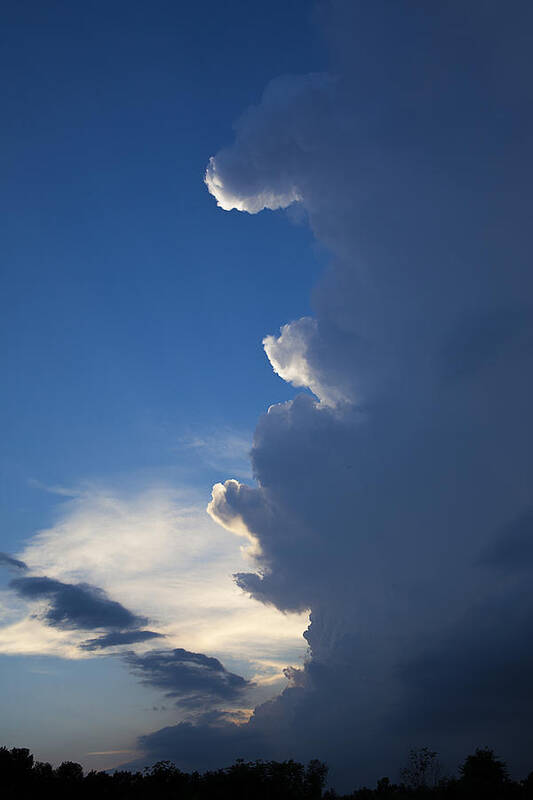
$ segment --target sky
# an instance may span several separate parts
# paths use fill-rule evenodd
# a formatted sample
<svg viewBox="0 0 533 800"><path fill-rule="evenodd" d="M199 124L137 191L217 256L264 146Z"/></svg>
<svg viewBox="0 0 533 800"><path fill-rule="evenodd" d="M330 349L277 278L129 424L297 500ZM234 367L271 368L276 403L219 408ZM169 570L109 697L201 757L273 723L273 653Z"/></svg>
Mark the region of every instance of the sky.
<svg viewBox="0 0 533 800"><path fill-rule="evenodd" d="M321 758L330 764L332 784L344 789L398 770L412 747L431 746L450 772L474 746L493 746L518 774L531 769L532 460L531 435L533 324L529 195L531 183L531 5L524 1L427 4L409 0L286 2L169 4L165 3L9 4L2 35L3 129L2 458L1 738L10 746L29 746L42 761L77 760L87 768L143 766L165 758L188 770L224 766L236 758Z"/></svg>

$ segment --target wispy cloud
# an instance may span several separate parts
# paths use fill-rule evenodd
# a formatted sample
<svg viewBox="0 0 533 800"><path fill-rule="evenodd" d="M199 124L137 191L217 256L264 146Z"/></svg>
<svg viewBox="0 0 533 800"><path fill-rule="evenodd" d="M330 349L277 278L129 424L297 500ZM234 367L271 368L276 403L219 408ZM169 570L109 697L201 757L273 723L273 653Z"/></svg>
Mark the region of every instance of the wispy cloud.
<svg viewBox="0 0 533 800"><path fill-rule="evenodd" d="M137 652L144 653L158 636L165 636L169 647L184 647L189 651L216 655L238 672L251 674L262 670L255 664L266 658L279 658L280 668L301 658L307 647L301 635L307 623L306 615L287 616L246 597L233 583L232 575L248 564L236 538L226 533L210 520L196 495L158 487L130 496L88 485L59 502L55 525L36 534L15 560L25 559L29 572L15 586L19 594L5 592L4 627L0 628L0 652L53 654L69 658L86 658L108 649L134 645ZM51 613L67 623L75 612L63 602L73 593L86 600L116 603L137 622L132 626L118 624L112 632L100 624L101 635L87 640L87 632L73 626L49 625ZM87 583L107 594L98 596L82 588ZM150 631L138 630L143 618L151 619ZM91 622L105 623L105 617L91 615Z"/></svg>
<svg viewBox="0 0 533 800"><path fill-rule="evenodd" d="M237 430L228 426L215 428L205 428L200 431L191 431L179 438L179 446L188 450L196 455L199 460L214 469L225 473L229 472L241 478L248 479L252 477L250 454L252 443L252 433Z"/></svg>
<svg viewBox="0 0 533 800"><path fill-rule="evenodd" d="M134 630L132 631L114 631L99 637L89 639L80 645L83 650L92 651L102 650L114 647L137 644L159 638L164 638L163 634L148 630Z"/></svg>
<svg viewBox="0 0 533 800"><path fill-rule="evenodd" d="M0 552L0 567L6 567L6 568L16 572L23 572L27 570L27 565L22 561L18 559L12 557L5 553Z"/></svg>

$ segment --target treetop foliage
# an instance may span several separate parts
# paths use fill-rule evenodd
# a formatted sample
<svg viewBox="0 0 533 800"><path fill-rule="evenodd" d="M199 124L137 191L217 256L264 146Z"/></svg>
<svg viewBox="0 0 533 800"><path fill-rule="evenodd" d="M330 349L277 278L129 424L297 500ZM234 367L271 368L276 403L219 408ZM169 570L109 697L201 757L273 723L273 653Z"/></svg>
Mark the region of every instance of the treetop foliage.
<svg viewBox="0 0 533 800"><path fill-rule="evenodd" d="M338 795L333 789L325 790L328 767L316 758L305 765L293 760L280 762L259 760L251 762L239 760L229 767L203 773L182 771L169 761L161 761L142 771L91 771L85 774L81 765L67 760L55 769L49 763L37 762L28 749L0 747L0 796L9 800L40 797L73 798L123 798L145 800L244 800L423 800L428 797L434 800L533 800L533 771L521 781L511 781L506 765L488 748L478 749L466 758L459 771L459 777L443 777L437 753L428 748L410 751L405 767L400 772L400 783L393 783L387 776L378 780L375 788L359 788L346 795Z"/></svg>

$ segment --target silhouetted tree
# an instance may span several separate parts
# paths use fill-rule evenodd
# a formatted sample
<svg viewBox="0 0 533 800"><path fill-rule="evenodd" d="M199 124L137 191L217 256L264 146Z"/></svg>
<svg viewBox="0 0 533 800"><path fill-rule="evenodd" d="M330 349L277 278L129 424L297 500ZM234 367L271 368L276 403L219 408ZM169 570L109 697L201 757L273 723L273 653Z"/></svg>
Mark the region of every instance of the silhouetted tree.
<svg viewBox="0 0 533 800"><path fill-rule="evenodd" d="M55 770L47 763L35 762L28 749L1 747L0 752L0 800L31 800L52 797L56 800L175 800L427 800L533 800L533 772L520 782L510 780L506 765L487 748L477 750L466 758L460 770L460 779L450 778L438 780L439 766L436 753L428 748L411 751L408 764L402 771L403 784L393 784L386 776L378 781L375 789L362 787L343 797L331 789L324 792L328 766L318 760L311 760L307 766L293 760L280 762L259 760L252 762L238 760L229 767L199 774L183 772L170 761L161 761L141 772L118 770L113 773L93 771L84 776L81 765L73 762L64 762Z"/></svg>
<svg viewBox="0 0 533 800"><path fill-rule="evenodd" d="M391 793L392 786L389 777L386 776L381 778L377 781L376 792L381 795L387 794Z"/></svg>
<svg viewBox="0 0 533 800"><path fill-rule="evenodd" d="M66 761L61 763L59 767L55 771L56 776L61 783L77 784L83 780L83 768L79 763L68 761Z"/></svg>
<svg viewBox="0 0 533 800"><path fill-rule="evenodd" d="M305 780L306 796L312 800L316 798L321 798L324 787L326 782L328 771L327 765L317 759L313 759L308 764L305 776Z"/></svg>
<svg viewBox="0 0 533 800"><path fill-rule="evenodd" d="M424 748L411 750L409 756L407 765L400 770L401 781L409 788L416 790L428 787L434 787L437 783L440 776L441 769L436 752L426 747L422 747Z"/></svg>
<svg viewBox="0 0 533 800"><path fill-rule="evenodd" d="M33 769L33 775L35 779L46 780L52 780L54 775L54 771L52 765L47 762L35 762Z"/></svg>
<svg viewBox="0 0 533 800"><path fill-rule="evenodd" d="M523 780L522 779L521 784L522 792L523 796L529 800L533 797L533 772L530 772L528 776Z"/></svg>
<svg viewBox="0 0 533 800"><path fill-rule="evenodd" d="M508 771L505 763L496 757L492 749L486 748L477 748L474 754L468 756L460 768L461 782L468 795L475 798L500 796L509 779Z"/></svg>
<svg viewBox="0 0 533 800"><path fill-rule="evenodd" d="M13 748L9 751L5 746L0 749L0 792L5 796L13 796L17 793L21 795L29 791L30 784L32 779L32 771L34 759L33 756L27 748Z"/></svg>

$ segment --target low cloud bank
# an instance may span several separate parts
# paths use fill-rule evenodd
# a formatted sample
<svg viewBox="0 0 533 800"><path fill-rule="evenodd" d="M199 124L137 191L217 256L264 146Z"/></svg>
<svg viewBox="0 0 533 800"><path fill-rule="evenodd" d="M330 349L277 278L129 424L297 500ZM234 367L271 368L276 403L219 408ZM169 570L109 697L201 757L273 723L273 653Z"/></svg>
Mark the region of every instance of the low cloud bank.
<svg viewBox="0 0 533 800"><path fill-rule="evenodd" d="M164 691L167 697L176 698L176 704L187 708L207 708L220 701L233 702L241 698L251 683L240 676L227 671L218 659L197 653L193 653L181 648L171 650L151 651L142 655L130 653L125 656L125 660L129 667L140 677L142 682Z"/></svg>

